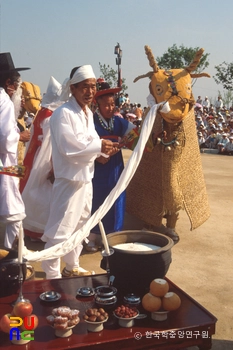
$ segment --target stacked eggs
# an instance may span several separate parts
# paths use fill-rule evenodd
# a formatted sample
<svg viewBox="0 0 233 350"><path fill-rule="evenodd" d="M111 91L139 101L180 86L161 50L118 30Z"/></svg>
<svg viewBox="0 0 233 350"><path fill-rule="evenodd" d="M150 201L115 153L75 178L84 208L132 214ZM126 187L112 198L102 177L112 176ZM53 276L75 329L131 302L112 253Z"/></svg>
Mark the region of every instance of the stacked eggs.
<svg viewBox="0 0 233 350"><path fill-rule="evenodd" d="M161 310L169 311L173 311L179 308L181 304L181 302L180 298L177 294L173 292L169 292L169 286L168 282L164 279L163 279L158 278L153 280L150 284L150 289L148 293L143 296L142 301L142 305L144 309L151 312L155 312Z"/></svg>

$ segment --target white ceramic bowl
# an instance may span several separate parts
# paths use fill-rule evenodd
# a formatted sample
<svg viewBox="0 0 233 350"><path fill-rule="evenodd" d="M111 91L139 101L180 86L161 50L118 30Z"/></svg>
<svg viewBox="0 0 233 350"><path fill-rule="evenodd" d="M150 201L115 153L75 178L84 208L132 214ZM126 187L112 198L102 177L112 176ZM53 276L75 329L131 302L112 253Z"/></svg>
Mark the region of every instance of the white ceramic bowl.
<svg viewBox="0 0 233 350"><path fill-rule="evenodd" d="M68 327L65 329L56 329L53 327L55 330L55 334L58 338L59 337L63 338L71 336L73 332L72 329L77 325L72 325L74 326Z"/></svg>
<svg viewBox="0 0 233 350"><path fill-rule="evenodd" d="M18 339L13 339L11 340L12 344L19 345L23 345L28 343L32 340L30 339L23 339L17 340ZM30 335L28 335L29 338L31 337L31 333ZM25 338L27 338L27 336L26 334Z"/></svg>
<svg viewBox="0 0 233 350"><path fill-rule="evenodd" d="M167 319L169 311L157 311L155 312L151 312L151 318L156 321L163 321Z"/></svg>
<svg viewBox="0 0 233 350"><path fill-rule="evenodd" d="M91 332L98 332L102 331L104 327L103 324L105 322L109 319L107 317L104 321L100 321L100 322L97 321L93 322L86 320L85 321L87 324L87 330Z"/></svg>
<svg viewBox="0 0 233 350"><path fill-rule="evenodd" d="M121 327L125 327L128 328L133 327L135 320L138 316L139 315L139 311L136 316L129 318L125 318L117 316L114 312L114 316L118 319L118 323Z"/></svg>

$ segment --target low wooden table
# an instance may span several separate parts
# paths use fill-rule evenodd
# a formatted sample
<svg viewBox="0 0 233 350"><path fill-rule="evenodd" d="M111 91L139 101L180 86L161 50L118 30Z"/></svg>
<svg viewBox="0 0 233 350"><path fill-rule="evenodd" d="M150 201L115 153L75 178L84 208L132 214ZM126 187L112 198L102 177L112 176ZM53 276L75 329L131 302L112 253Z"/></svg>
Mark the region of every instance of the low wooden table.
<svg viewBox="0 0 233 350"><path fill-rule="evenodd" d="M109 322L105 323L106 328L102 331L97 333L91 333L87 331L86 324L83 320L82 317L86 309L94 306L94 302L93 298L76 298L76 293L77 289L84 286L95 287L108 284L108 276L104 274L92 276L51 280L38 280L25 282L23 286L23 293L24 297L30 300L33 305L33 313L37 315L39 319L39 325L34 334L34 339L25 345L13 345L9 339L9 335L0 331L0 349L9 350L18 349L22 350L71 349L93 349L97 350L134 349L162 349L171 350L180 349L191 346L197 346L201 349L211 349L211 343L212 335L215 334L215 325L218 319L168 279L167 280L170 286L170 291L176 292L180 297L182 302L179 309L168 314L168 319L164 321L153 321L149 313L147 318L135 321L135 325L131 328L121 328L117 323ZM48 325L46 321L46 316L51 314L53 308L66 305L71 308L80 310L80 323L73 330L73 334L67 338L56 338L53 328ZM12 303L17 299L17 295L13 295L4 298L0 298L0 317L4 314L12 311ZM44 302L40 300L39 295L47 290L55 290L61 294L61 299L56 302ZM122 304L122 297L118 289L118 304ZM110 316L109 321L115 319L114 316Z"/></svg>

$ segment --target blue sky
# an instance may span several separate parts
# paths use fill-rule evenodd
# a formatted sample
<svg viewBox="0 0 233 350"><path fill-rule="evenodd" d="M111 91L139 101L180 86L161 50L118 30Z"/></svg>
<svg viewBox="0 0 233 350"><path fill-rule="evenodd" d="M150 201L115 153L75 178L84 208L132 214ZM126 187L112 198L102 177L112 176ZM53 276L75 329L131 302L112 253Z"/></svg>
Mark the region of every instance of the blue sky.
<svg viewBox="0 0 233 350"><path fill-rule="evenodd" d="M220 3L215 4L212 0L197 0L189 2L186 0L44 0L0 0L0 52L11 52L16 67L28 67L32 69L21 73L23 81L30 81L40 86L42 93L46 91L47 85L51 74L61 83L68 77L73 67L85 64L92 64L97 78L100 74L99 63L108 65L117 70L114 52L114 46L119 42L123 51L122 64L122 75L125 79L131 101L146 105L146 98L149 92L148 87L149 79L143 79L133 84L133 79L138 75L147 73L150 69L147 58L144 52L144 45L150 45L155 57L161 56L170 47L174 44L189 47L203 47L206 53L210 54L209 59L210 65L206 71L212 76L216 74L215 66L225 61L229 63L233 61L233 50L232 46L233 23L232 19L233 7L233 0L224 0ZM212 78L199 78L194 87L194 96L201 95L217 98L218 90L222 91L221 85L217 85Z"/></svg>

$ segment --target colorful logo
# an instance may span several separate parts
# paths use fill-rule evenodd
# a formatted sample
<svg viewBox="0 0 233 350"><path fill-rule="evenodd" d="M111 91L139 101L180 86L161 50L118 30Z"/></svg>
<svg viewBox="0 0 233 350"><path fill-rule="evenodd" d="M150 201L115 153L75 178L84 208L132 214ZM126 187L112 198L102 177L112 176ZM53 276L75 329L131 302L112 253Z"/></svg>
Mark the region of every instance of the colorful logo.
<svg viewBox="0 0 233 350"><path fill-rule="evenodd" d="M22 339L23 340L34 340L34 330L35 318L34 316L28 317L24 317L24 319L23 319L20 317L15 316L11 316L10 319L10 320L14 321L14 323L11 323L10 326L11 327L9 335L9 339L11 340L15 339L18 340ZM17 320L18 322L17 324L16 322ZM30 323L29 321L30 319ZM20 328L21 326L21 330Z"/></svg>

